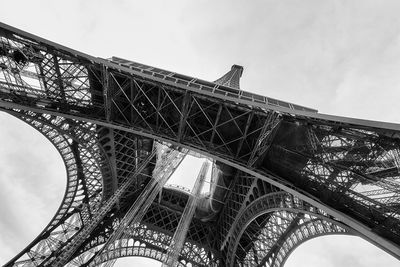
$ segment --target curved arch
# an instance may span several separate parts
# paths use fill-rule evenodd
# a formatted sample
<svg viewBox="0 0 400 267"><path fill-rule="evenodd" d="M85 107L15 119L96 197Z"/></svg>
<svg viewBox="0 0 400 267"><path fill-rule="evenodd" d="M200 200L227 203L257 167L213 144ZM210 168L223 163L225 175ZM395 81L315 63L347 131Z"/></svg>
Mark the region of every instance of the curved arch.
<svg viewBox="0 0 400 267"><path fill-rule="evenodd" d="M239 219L236 225L231 239L227 248L226 255L227 266L233 266L236 259L237 253L243 254L246 248L241 248L243 251L237 251L242 237L249 228L253 231L251 223L257 223L257 231L261 232L265 229L266 234L276 231L278 231L273 238L278 242L278 238L285 233L285 237L280 242L289 240L287 234L289 234L299 225L311 220L319 220L333 225L337 225L341 229L333 227L334 230L350 232L352 231L348 226L327 216L325 212L312 206L288 193L280 191L262 196L254 201L239 215ZM253 233L248 235L246 243L254 243L258 237ZM266 256L270 257L273 256L270 251L270 255L262 255L263 261ZM261 221L256 221L257 218L261 218ZM244 254L239 257L244 259ZM300 213L304 215L299 216ZM280 222L273 222L277 220ZM282 229L277 228L282 227Z"/></svg>
<svg viewBox="0 0 400 267"><path fill-rule="evenodd" d="M120 256L116 258L115 258L114 257L107 261L102 262L94 266L102 267L103 266L107 266L108 261L112 261L117 259L117 258L134 257L139 257L151 259L158 261L162 263L167 255L166 254L156 250L150 248L144 247L134 247L131 249L126 250L126 254ZM192 266L218 266L216 265L202 265L194 264L190 261L189 261L182 260L178 262L178 267L183 266L181 267L187 266L191 267Z"/></svg>
<svg viewBox="0 0 400 267"><path fill-rule="evenodd" d="M99 255L99 258L95 265L90 265L93 266L101 266L109 261L111 261L115 260L119 258L128 257L143 257L156 260L160 262L163 262L166 256L167 255L163 252L154 248L139 246L125 246L127 247L116 249L118 250L111 250L106 253ZM182 264L181 264L178 266L186 266Z"/></svg>
<svg viewBox="0 0 400 267"><path fill-rule="evenodd" d="M165 259L167 250L173 235L161 232L155 229L151 229L143 224L138 224L140 225L130 227L127 231L129 233L115 243L113 248L96 256L93 261L88 264L88 266L98 266L104 263L121 257L134 256L139 256L151 258L161 262ZM191 242L186 242L181 252L179 261L181 266L186 266L190 264L194 266L217 266L218 262L218 258L204 248Z"/></svg>
<svg viewBox="0 0 400 267"><path fill-rule="evenodd" d="M176 120L182 113L177 104L169 109L173 122L153 128L146 119L149 110L146 108L137 112L141 119L134 123L111 122L103 117L97 118L83 114L83 110L77 109L60 108L70 104L80 106L89 104L91 100L89 82L95 76L94 90L101 94L104 85L109 86L108 81L103 81L102 76L119 72L124 81L129 79L142 85L149 84L157 91L161 88L167 95L171 91L181 93L190 90L191 94L199 96L207 100L200 108L204 109L217 103L221 109L227 104L245 111L249 118L255 113L265 113L258 119L263 124L270 119L270 115L277 112L291 118L287 122L306 130L303 123L320 128L322 135L311 134L311 146L308 152L314 156L320 142L319 137L329 134L334 137L338 129L345 129L345 134L353 137L349 138L349 142L365 139L368 146L381 147L377 144L384 140L389 141L386 150L391 151L398 151L399 126L398 125L331 116L322 114L302 112L303 108L289 108L279 105L265 97L252 95L254 99L214 88L207 83L192 83L176 78L169 77L139 69L140 71L129 69L129 65L118 62L120 66L116 64L94 58L41 39L19 31L8 26L2 25L6 30L5 40L15 42L21 50L25 45L36 48L41 60L58 62L58 58L81 71L86 67L93 72L89 77L85 77L76 89L72 88L70 74L76 74L62 71L61 75L48 75L40 80L50 87L50 96L62 99L65 103L58 103L41 91L22 88L14 95L13 85L6 89L6 100L1 103L2 107L28 109L55 114L77 119L84 119L101 125L118 128L143 136L168 141L204 152L208 155L213 154L214 158L262 179L320 208L324 209L331 215L339 218L370 239L390 253L399 257L400 253L400 234L397 227L391 227L399 224L399 214L396 208L398 201L394 201L393 206L383 204L371 197L349 190L351 184L338 182L336 178L332 179L338 192L329 186L332 182L324 178L329 172L322 176L316 171L312 180L308 173L302 172L305 166L297 170L298 179L292 175L290 181L273 175L264 168L252 166L254 152L265 152L260 146L265 147L265 131L258 128L250 138L255 140L244 150L234 151L237 146L236 142L225 142L221 145L211 142L206 132L211 129L191 129L186 137L180 134L186 125L199 121L198 117L186 116L192 120ZM216 111L202 119L211 123L213 131L221 135L221 140L233 140L237 137L247 137L239 128L233 135L222 130L229 127L220 127L230 120L218 122L221 117ZM367 168L356 168L360 164L365 165L366 161L357 158L366 158L355 156L351 168L365 176L356 178L361 181L370 177L371 173ZM338 207L333 198L327 202L324 193L331 193L344 198L348 202ZM382 181L398 198L397 185L393 188L389 182L372 175L372 181ZM47 73L60 72L60 68L51 63L44 65ZM101 97L96 97L97 103L102 105L98 111L110 108L102 101ZM146 103L140 100L135 103L132 98L127 100L133 105ZM298 155L300 151L289 148L286 152ZM380 165L386 166L385 160L373 158ZM64 84L73 91L65 96ZM330 164L337 164L336 160L328 160ZM369 154L379 154L374 150L370 150ZM352 147L341 146L346 151ZM165 112L157 106L157 112ZM302 157L304 165L308 157ZM374 172L386 170L380 167ZM308 146L306 138L302 145ZM316 162L317 170L322 166ZM178 125L179 131L173 130ZM216 131L219 127L222 131Z"/></svg>
<svg viewBox="0 0 400 267"><path fill-rule="evenodd" d="M273 247L269 250L267 254L258 265L259 266L279 267L284 266L287 259L294 250L299 246L305 242L311 239L321 236L338 234L343 235L352 235L353 233L337 225L327 221L320 219L313 218L311 220L312 216L309 221L306 221L298 225L286 232L274 243Z"/></svg>
<svg viewBox="0 0 400 267"><path fill-rule="evenodd" d="M25 248L12 259L8 264L17 266L33 262L40 263L45 261L67 241L76 234L86 221L90 219L91 214L95 209L101 199L103 168L107 167L106 160L102 155L99 147L95 145L96 140L93 136L93 125L87 123L77 124L75 128L69 127L70 123L64 118L43 114L38 114L33 112L13 111L7 110L6 112L25 122L44 135L55 147L59 153L64 163L67 179L65 192L61 203L56 213L49 223L35 239ZM62 231L66 234L60 235L58 231ZM89 196L91 201L85 201Z"/></svg>
<svg viewBox="0 0 400 267"><path fill-rule="evenodd" d="M310 234L310 231L302 231L300 229L296 229L296 231L301 231L301 235L293 233L293 235L301 238L293 240L293 238L289 237L282 246L278 253L274 258L272 264L269 266L284 266L287 260L292 253L301 245L307 241L318 237L330 235L354 235L351 231L346 231L340 227L336 229L325 229L319 232L315 232ZM334 227L339 227L336 225L332 224L330 225ZM319 221L323 223L327 221ZM310 227L307 224L306 228ZM314 228L317 229L319 228Z"/></svg>

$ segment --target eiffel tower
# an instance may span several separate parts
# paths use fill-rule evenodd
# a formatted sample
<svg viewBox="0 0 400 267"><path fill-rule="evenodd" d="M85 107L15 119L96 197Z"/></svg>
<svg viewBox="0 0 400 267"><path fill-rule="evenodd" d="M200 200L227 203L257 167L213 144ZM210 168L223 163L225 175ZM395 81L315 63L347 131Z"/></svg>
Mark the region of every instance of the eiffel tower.
<svg viewBox="0 0 400 267"><path fill-rule="evenodd" d="M51 221L29 245L4 266L111 266L119 257L140 256L155 259L167 266L283 266L291 252L304 242L318 236L334 234L357 235L400 260L400 125L321 114L313 109L240 90L239 82L244 68L235 64L229 72L214 82L210 82L119 58L104 59L90 56L4 24L0 23L0 108L37 129L56 147L64 162L67 173L67 185L63 201ZM202 192L208 165L204 164L191 191L165 184L187 154L204 156L213 162L209 193Z"/></svg>

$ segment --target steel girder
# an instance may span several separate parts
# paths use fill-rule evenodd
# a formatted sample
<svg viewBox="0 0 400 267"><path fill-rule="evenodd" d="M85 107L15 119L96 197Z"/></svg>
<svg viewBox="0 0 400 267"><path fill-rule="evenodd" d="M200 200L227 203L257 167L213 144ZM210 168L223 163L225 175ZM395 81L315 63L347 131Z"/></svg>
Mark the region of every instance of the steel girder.
<svg viewBox="0 0 400 267"><path fill-rule="evenodd" d="M106 253L107 250L116 250L120 245L121 241L126 235L126 228L130 225L137 225L142 221L147 211L158 195L160 196L163 187L187 154L187 151L172 150L169 148L163 149L162 144L156 147L159 155L157 163L153 173L153 179L148 182L141 190L135 201L131 206L128 211L125 212L123 217L120 221L118 226L115 229L102 248L93 257L93 258L97 256L97 254Z"/></svg>
<svg viewBox="0 0 400 267"><path fill-rule="evenodd" d="M192 194L190 195L180 219L179 223L174 232L174 234L169 245L166 258L162 265L163 267L176 266L178 265L179 257L183 248L184 244L187 242L186 239L189 228L193 218L200 199L200 194L202 190L206 176L209 164L206 160L202 166L194 185L192 190Z"/></svg>
<svg viewBox="0 0 400 267"><path fill-rule="evenodd" d="M113 62L89 56L1 24L1 58L0 106L8 112L22 112L44 117L60 119L111 131L113 137L120 135L119 146L133 140L135 135L142 136L142 140L158 139L199 152L241 170L250 181L242 188L236 177L229 187L233 192L227 193L225 215L233 217L226 220L220 213L219 220L224 221L220 233L225 233L231 238L237 238L232 229L236 229L239 217L255 199L249 191L249 187L260 189L254 185L255 177L266 182L272 191L283 190L325 212L371 242L397 257L400 255L399 222L399 141L400 125L368 121L320 114L310 109L245 92L132 62L117 59ZM120 175L115 170L118 156L107 154L118 150L102 145L111 162L108 166L111 176L129 175L132 158L126 162L120 160ZM71 150L76 159L73 164L79 168L81 159L78 142ZM232 241L220 236L214 247L232 246ZM35 78L35 83L25 77ZM108 134L99 136L106 138Z"/></svg>

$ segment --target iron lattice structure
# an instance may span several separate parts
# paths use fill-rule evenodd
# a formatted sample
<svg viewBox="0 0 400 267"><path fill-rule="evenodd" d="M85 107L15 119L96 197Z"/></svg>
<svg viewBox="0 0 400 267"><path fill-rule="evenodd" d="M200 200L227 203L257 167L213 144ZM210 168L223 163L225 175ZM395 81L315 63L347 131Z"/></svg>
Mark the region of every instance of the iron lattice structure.
<svg viewBox="0 0 400 267"><path fill-rule="evenodd" d="M166 185L145 205L145 213L133 223L125 218L134 208L145 188L156 188L159 183L154 181L158 169L168 168L173 171L187 152L201 154L213 159L212 185L208 194L201 195L178 257L178 266L282 266L292 251L303 242L318 236L332 234L358 235L400 259L400 178L400 125L326 115L305 107L239 90L239 79L244 69L236 65L220 79L210 82L118 58L102 59L84 54L0 23L0 108L29 124L42 133L59 151L67 169L67 185L63 201L54 217L36 239L5 265L8 266L107 266L119 257L142 256L165 262L169 247L190 195L186 190ZM118 242L113 246L107 246L108 239ZM172 152L177 154L167 159Z"/></svg>

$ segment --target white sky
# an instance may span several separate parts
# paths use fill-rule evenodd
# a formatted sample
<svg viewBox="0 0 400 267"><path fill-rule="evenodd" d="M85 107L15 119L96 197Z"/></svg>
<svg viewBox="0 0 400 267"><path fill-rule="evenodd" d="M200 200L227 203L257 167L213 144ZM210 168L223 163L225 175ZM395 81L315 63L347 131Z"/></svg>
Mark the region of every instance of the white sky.
<svg viewBox="0 0 400 267"><path fill-rule="evenodd" d="M400 1L336 0L254 1L99 1L14 1L3 1L0 5L0 21L91 55L108 58L114 55L184 74L214 81L229 70L232 64L243 65L245 69L241 84L241 89L315 108L325 113L400 123L398 101L400 94L400 15ZM58 154L47 140L24 124L0 112L0 263L5 262L31 241L49 221L58 207L65 187L65 170ZM359 238L341 237L323 237L308 242L295 251L285 267L302 266L399 266L398 262ZM128 266L136 263L142 266L161 266L157 263L138 258L120 260L115 266Z"/></svg>

